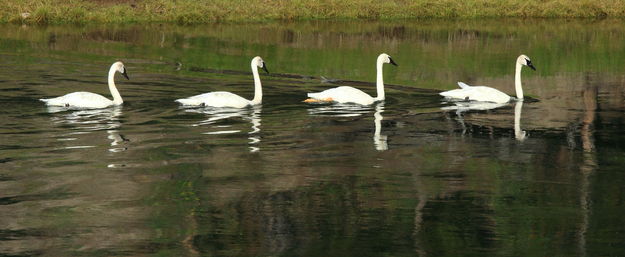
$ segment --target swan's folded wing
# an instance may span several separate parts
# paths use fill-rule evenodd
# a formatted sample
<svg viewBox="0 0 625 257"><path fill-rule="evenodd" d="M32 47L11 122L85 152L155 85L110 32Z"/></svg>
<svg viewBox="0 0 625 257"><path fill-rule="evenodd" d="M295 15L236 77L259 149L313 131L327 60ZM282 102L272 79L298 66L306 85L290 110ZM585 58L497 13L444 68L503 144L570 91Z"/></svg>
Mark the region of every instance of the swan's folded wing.
<svg viewBox="0 0 625 257"><path fill-rule="evenodd" d="M460 88L461 89L455 89L439 93L439 95L449 98L456 99L464 99L471 95L473 87L463 82L457 82L457 83Z"/></svg>
<svg viewBox="0 0 625 257"><path fill-rule="evenodd" d="M458 99L462 99L464 100L469 94L470 88L466 88L468 89L455 89L439 93L439 95L440 95L447 98Z"/></svg>
<svg viewBox="0 0 625 257"><path fill-rule="evenodd" d="M113 104L112 101L98 94L93 93L89 92L73 92L59 97L47 99L39 99L44 102L50 106L68 106L86 108L104 108L109 106Z"/></svg>
<svg viewBox="0 0 625 257"><path fill-rule="evenodd" d="M202 105L216 107L227 107L242 108L246 106L250 105L250 101L243 98L235 94L228 92L221 91L217 91L194 96L188 98L180 99L175 100L183 105L196 106Z"/></svg>
<svg viewBox="0 0 625 257"><path fill-rule="evenodd" d="M346 86L342 86L340 87L328 89L324 91L316 93L308 93L308 97L319 100L323 100L325 101L329 100L340 103L353 103L365 105L371 104L375 101L372 97L360 90L352 87Z"/></svg>

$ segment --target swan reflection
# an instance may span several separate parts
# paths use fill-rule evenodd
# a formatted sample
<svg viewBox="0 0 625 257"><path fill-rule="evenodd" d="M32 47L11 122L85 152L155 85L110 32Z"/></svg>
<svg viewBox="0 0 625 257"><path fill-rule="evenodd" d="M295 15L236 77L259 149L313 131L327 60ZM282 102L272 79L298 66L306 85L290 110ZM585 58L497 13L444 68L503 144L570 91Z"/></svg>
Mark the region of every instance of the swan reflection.
<svg viewBox="0 0 625 257"><path fill-rule="evenodd" d="M446 111L454 111L457 116L456 120L459 122L462 128L462 135L466 134L467 130L467 126L466 125L462 113L470 111L482 111L494 109L507 105L509 103L494 103L490 102L470 101L456 101L451 103L455 105L441 107L441 110Z"/></svg>
<svg viewBox="0 0 625 257"><path fill-rule="evenodd" d="M373 139L375 149L379 151L384 151L388 149L387 139L387 135L381 135L381 122L384 118L381 114L384 110L384 103L382 102L375 105L374 109L369 105L343 104L319 105L313 108L308 109L308 114L315 116L346 117L356 117L371 113L371 109L375 110L374 115L374 123L375 129Z"/></svg>
<svg viewBox="0 0 625 257"><path fill-rule="evenodd" d="M99 109L74 109L63 107L55 107L51 106L46 108L49 113L58 113L63 112L63 114L53 116L51 119L53 123L60 124L70 124L75 127L72 129L92 131L118 128L121 125L118 118L122 113L122 106L117 106L109 108Z"/></svg>
<svg viewBox="0 0 625 257"><path fill-rule="evenodd" d="M515 138L519 141L523 141L527 138L527 134L526 131L521 130L520 125L521 113L523 104L522 100L516 102L515 107L514 126Z"/></svg>
<svg viewBox="0 0 625 257"><path fill-rule="evenodd" d="M369 105L346 104L338 104L319 104L313 108L309 108L308 111L309 115L320 116L345 117L357 117L369 113L372 109Z"/></svg>
<svg viewBox="0 0 625 257"><path fill-rule="evenodd" d="M97 131L107 130L107 138L111 140L109 152L119 152L128 149L123 144L128 141L123 135L119 134L119 129L121 125L119 118L122 113L122 107L118 106L102 109L74 109L63 107L52 107L47 107L47 111L55 115L51 117L51 123L63 126L69 126L69 129L64 129L62 134L56 139L59 141L74 141L79 142L77 135L87 135ZM71 149L90 148L97 147L97 145L72 145L70 146L64 146L63 149Z"/></svg>
<svg viewBox="0 0 625 257"><path fill-rule="evenodd" d="M447 111L451 111L455 110L458 117L457 119L460 123L463 129L463 134L465 134L467 129L462 116L462 112L473 111L481 111L490 110L502 107L508 105L508 103L498 103L482 102L472 101L468 102L466 101L464 102L454 102L454 105L442 107L441 109ZM528 137L528 133L521 129L521 116L523 104L523 100L515 101L514 114L514 129L515 139L522 142Z"/></svg>
<svg viewBox="0 0 625 257"><path fill-rule="evenodd" d="M384 105L383 103L379 103L375 108L374 118L375 130L373 139L374 143L375 149L379 151L383 151L388 150L388 145L387 141L388 137L387 135L382 135L380 134L381 130L381 121L383 120L383 116L380 114L385 111L384 110Z"/></svg>
<svg viewBox="0 0 625 257"><path fill-rule="evenodd" d="M182 108L187 112L204 114L210 116L206 119L191 125L196 127L203 126L211 126L217 130L201 133L203 134L212 135L240 133L242 131L238 129L232 129L232 125L219 125L220 122L233 118L241 118L249 120L251 124L251 129L248 133L249 145L250 152L256 152L260 150L258 146L261 141L260 134L261 119L260 115L262 110L261 106L254 106L250 108L215 108L211 107L201 108Z"/></svg>
<svg viewBox="0 0 625 257"><path fill-rule="evenodd" d="M108 135L108 139L112 140L110 144L111 148L109 148L110 153L111 152L121 152L127 150L127 147L124 146L125 142L130 141L123 136L123 135L119 134L119 130L107 130Z"/></svg>
<svg viewBox="0 0 625 257"><path fill-rule="evenodd" d="M464 112L471 111L481 111L494 109L508 105L508 103L495 103L489 102L467 101L460 101L458 102L452 102L455 104L450 106L441 107L441 110L448 111L455 110L457 115L459 115Z"/></svg>

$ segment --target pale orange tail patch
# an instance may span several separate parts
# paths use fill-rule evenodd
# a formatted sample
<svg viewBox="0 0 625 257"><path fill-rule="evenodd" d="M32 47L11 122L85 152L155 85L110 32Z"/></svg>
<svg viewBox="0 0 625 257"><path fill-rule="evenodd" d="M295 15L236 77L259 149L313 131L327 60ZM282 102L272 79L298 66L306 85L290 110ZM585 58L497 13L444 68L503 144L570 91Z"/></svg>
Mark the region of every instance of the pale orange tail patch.
<svg viewBox="0 0 625 257"><path fill-rule="evenodd" d="M317 99L309 98L303 101L303 102L310 103L315 103L328 102L332 102L333 100L333 98L327 97L329 98L321 99Z"/></svg>

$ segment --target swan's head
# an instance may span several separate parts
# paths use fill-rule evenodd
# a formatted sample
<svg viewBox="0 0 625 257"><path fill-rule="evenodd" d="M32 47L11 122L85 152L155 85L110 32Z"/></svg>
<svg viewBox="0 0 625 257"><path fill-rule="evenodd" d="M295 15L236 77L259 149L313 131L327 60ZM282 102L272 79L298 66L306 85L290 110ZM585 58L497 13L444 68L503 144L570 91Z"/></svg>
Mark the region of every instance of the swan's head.
<svg viewBox="0 0 625 257"><path fill-rule="evenodd" d="M378 62L387 63L389 63L393 65L398 66L388 54L384 53L383 53L378 56Z"/></svg>
<svg viewBox="0 0 625 257"><path fill-rule="evenodd" d="M124 64L120 61L113 63L113 65L114 69L119 72L128 80L129 80L129 78L126 71Z"/></svg>
<svg viewBox="0 0 625 257"><path fill-rule="evenodd" d="M252 64L257 66L257 67L261 68L267 73L269 73L267 69L266 65L262 58L259 56L253 57Z"/></svg>
<svg viewBox="0 0 625 257"><path fill-rule="evenodd" d="M523 65L525 65L529 67L534 70L536 70L536 69L533 65L529 57L525 55L520 55L517 60L517 63Z"/></svg>

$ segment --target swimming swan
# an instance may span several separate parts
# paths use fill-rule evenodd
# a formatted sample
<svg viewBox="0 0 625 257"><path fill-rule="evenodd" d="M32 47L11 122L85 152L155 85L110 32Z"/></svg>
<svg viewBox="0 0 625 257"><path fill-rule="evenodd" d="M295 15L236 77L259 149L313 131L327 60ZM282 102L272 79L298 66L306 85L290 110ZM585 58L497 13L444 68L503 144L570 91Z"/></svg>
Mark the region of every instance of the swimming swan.
<svg viewBox="0 0 625 257"><path fill-rule="evenodd" d="M125 68L123 62L116 62L111 65L108 75L108 83L111 94L113 97L112 101L98 94L87 92L73 92L59 97L47 99L38 99L44 102L49 106L75 107L80 108L105 108L111 106L121 105L123 101L114 83L114 76L116 71L121 73L126 79L129 79Z"/></svg>
<svg viewBox="0 0 625 257"><path fill-rule="evenodd" d="M262 103L262 87L257 68L256 67L262 68L265 72L269 73L264 62L261 57L257 56L251 60L251 66L254 79L255 89L254 97L251 101L232 93L223 91L211 92L176 100L175 101L185 106L200 106L223 107L242 108L253 105L258 105Z"/></svg>
<svg viewBox="0 0 625 257"><path fill-rule="evenodd" d="M369 105L377 101L381 101L385 99L384 86L382 70L383 63L388 63L397 66L390 56L384 53L378 55L376 69L377 67L377 92L378 96L375 98L360 90L349 86L342 86L315 93L307 93L310 98L304 101L309 103L320 102L354 103L362 105Z"/></svg>
<svg viewBox="0 0 625 257"><path fill-rule="evenodd" d="M462 88L439 93L442 96L453 99L488 102L501 103L506 103L512 100L513 98L498 90L490 87L482 86L470 86L462 82L458 82L458 85ZM515 80L515 85L516 95L519 100L524 98L521 81L521 69L524 64L534 70L537 70L532 64L529 58L525 55L520 55L517 59L516 63Z"/></svg>

